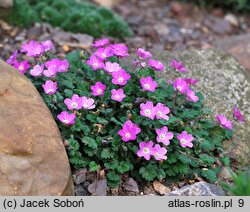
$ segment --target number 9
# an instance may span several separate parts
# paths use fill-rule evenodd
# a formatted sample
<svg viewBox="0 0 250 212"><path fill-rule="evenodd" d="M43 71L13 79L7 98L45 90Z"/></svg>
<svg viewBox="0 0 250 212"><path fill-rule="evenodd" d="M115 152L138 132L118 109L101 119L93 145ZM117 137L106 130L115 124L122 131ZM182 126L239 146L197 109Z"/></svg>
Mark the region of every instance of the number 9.
<svg viewBox="0 0 250 212"><path fill-rule="evenodd" d="M239 199L238 202L239 207L243 207L244 205L244 200L243 199Z"/></svg>

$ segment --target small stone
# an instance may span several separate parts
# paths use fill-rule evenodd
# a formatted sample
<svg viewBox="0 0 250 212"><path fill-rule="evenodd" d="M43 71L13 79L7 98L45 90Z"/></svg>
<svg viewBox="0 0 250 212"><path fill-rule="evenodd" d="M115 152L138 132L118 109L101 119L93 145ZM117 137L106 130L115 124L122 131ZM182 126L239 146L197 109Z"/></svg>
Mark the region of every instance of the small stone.
<svg viewBox="0 0 250 212"><path fill-rule="evenodd" d="M80 184L81 185L77 185L74 187L75 195L76 196L89 196L89 193L85 187L84 189L84 186Z"/></svg>
<svg viewBox="0 0 250 212"><path fill-rule="evenodd" d="M74 183L78 185L82 183L86 180L86 173L84 173L88 170L85 168L80 169L77 170L73 173L73 177Z"/></svg>
<svg viewBox="0 0 250 212"><path fill-rule="evenodd" d="M167 194L168 193L172 191L167 187L158 181L154 181L153 184L154 189L158 194L163 195Z"/></svg>
<svg viewBox="0 0 250 212"><path fill-rule="evenodd" d="M236 27L240 26L239 25L239 22L236 16L230 13L228 14L223 18L230 23L232 25Z"/></svg>
<svg viewBox="0 0 250 212"><path fill-rule="evenodd" d="M69 32L65 32L61 30L57 30L54 32L53 39L53 40L61 46L67 46L67 48L76 48L87 49L91 47L93 42L93 37L85 34L77 34Z"/></svg>
<svg viewBox="0 0 250 212"><path fill-rule="evenodd" d="M218 176L221 180L225 180L232 181L232 177L228 168L226 167L222 167L222 169L219 175Z"/></svg>
<svg viewBox="0 0 250 212"><path fill-rule="evenodd" d="M149 195L156 194L156 193L152 185L146 185L145 187L144 185L143 192L145 195Z"/></svg>
<svg viewBox="0 0 250 212"><path fill-rule="evenodd" d="M116 188L112 189L112 187L110 191L113 197L114 196L118 196L119 194L119 188Z"/></svg>
<svg viewBox="0 0 250 212"><path fill-rule="evenodd" d="M191 185L189 185L179 189L177 189L171 192L166 194L168 196L224 196L225 194L225 192L220 188L222 187L213 184L207 183L203 181L204 182L198 182Z"/></svg>
<svg viewBox="0 0 250 212"><path fill-rule="evenodd" d="M116 5L122 2L122 0L94 0L95 2L99 4L99 5L107 8L111 8Z"/></svg>
<svg viewBox="0 0 250 212"><path fill-rule="evenodd" d="M96 182L96 181L88 186L88 190L92 195L99 196L107 196L107 181L106 179L102 179L100 180Z"/></svg>
<svg viewBox="0 0 250 212"><path fill-rule="evenodd" d="M127 191L131 191L134 192L139 193L139 190L138 185L134 180L133 178L127 178L129 179L125 182L124 187Z"/></svg>
<svg viewBox="0 0 250 212"><path fill-rule="evenodd" d="M7 8L13 7L13 0L0 0L0 7Z"/></svg>
<svg viewBox="0 0 250 212"><path fill-rule="evenodd" d="M223 19L217 18L218 17L209 16L211 17L207 17L204 21L204 25L206 26L215 33L221 35L227 34L231 32L232 30L232 28L229 22Z"/></svg>

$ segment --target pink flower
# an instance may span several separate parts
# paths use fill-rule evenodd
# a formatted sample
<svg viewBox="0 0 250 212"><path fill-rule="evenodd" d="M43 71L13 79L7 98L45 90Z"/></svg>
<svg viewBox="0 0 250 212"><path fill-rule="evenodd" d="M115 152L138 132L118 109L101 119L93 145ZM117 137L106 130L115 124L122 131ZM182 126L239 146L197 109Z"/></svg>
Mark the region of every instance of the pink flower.
<svg viewBox="0 0 250 212"><path fill-rule="evenodd" d="M93 109L97 106L94 104L94 99L85 97L82 97L83 101L83 108L85 109L89 109L87 110L91 109Z"/></svg>
<svg viewBox="0 0 250 212"><path fill-rule="evenodd" d="M161 62L156 60L150 59L148 62L148 64L153 70L158 71L163 71L165 67L164 66Z"/></svg>
<svg viewBox="0 0 250 212"><path fill-rule="evenodd" d="M18 50L15 50L13 54L6 60L6 64L7 63L11 65L13 65L17 60L17 58Z"/></svg>
<svg viewBox="0 0 250 212"><path fill-rule="evenodd" d="M18 61L16 61L14 63L14 67L23 74L25 74L30 67L30 65L27 60L25 60L19 63Z"/></svg>
<svg viewBox="0 0 250 212"><path fill-rule="evenodd" d="M137 126L138 125L133 123L129 120L125 122L121 130L118 131L118 134L123 138L121 139L125 142L127 142L131 140L136 140L136 135L140 133L141 131L141 129Z"/></svg>
<svg viewBox="0 0 250 212"><path fill-rule="evenodd" d="M64 101L64 102L69 110L78 110L82 109L83 105L83 100L81 96L80 98L77 94L73 94L72 98L70 99L71 98L66 98Z"/></svg>
<svg viewBox="0 0 250 212"><path fill-rule="evenodd" d="M155 92L155 88L156 89L158 85L156 81L155 81L149 76L148 75L145 79L144 77L140 79L140 83L143 89L144 90L148 91Z"/></svg>
<svg viewBox="0 0 250 212"><path fill-rule="evenodd" d="M71 125L75 124L75 118L76 118L75 114L70 114L66 111L64 111L60 113L57 117L61 122L67 125Z"/></svg>
<svg viewBox="0 0 250 212"><path fill-rule="evenodd" d="M131 77L130 74L128 74L125 70L121 69L121 70L117 72L113 72L112 75L112 83L116 85L126 85L127 83L127 79L128 81Z"/></svg>
<svg viewBox="0 0 250 212"><path fill-rule="evenodd" d="M51 40L48 40L41 42L42 47L43 45L44 51L49 51L53 49L54 47L54 45L52 41Z"/></svg>
<svg viewBox="0 0 250 212"><path fill-rule="evenodd" d="M187 69L183 67L182 63L179 62L175 60L174 59L171 63L171 66L177 70L177 71L182 72L188 72L188 70Z"/></svg>
<svg viewBox="0 0 250 212"><path fill-rule="evenodd" d="M137 50L137 54L139 58L143 60L144 59L148 59L152 57L152 54L148 51L145 50L141 48L138 48Z"/></svg>
<svg viewBox="0 0 250 212"><path fill-rule="evenodd" d="M55 58L51 60L46 62L45 65L47 69L48 70L44 70L44 75L47 77L54 78L58 72L67 72L69 68L69 63L66 59L62 60L58 59L59 58Z"/></svg>
<svg viewBox="0 0 250 212"><path fill-rule="evenodd" d="M115 100L116 101L121 102L126 96L124 93L123 88L122 90L121 88L117 90L113 89L111 91L112 94L111 99Z"/></svg>
<svg viewBox="0 0 250 212"><path fill-rule="evenodd" d="M82 97L83 104L83 108L86 109L91 110L89 109L94 109L95 108L94 99L85 97Z"/></svg>
<svg viewBox="0 0 250 212"><path fill-rule="evenodd" d="M195 102L199 101L199 97L195 95L195 92L189 89L186 94L187 95L187 99L191 102Z"/></svg>
<svg viewBox="0 0 250 212"><path fill-rule="evenodd" d="M98 48L103 47L109 44L109 39L105 38L103 39L98 40L93 44L92 45L93 47Z"/></svg>
<svg viewBox="0 0 250 212"><path fill-rule="evenodd" d="M35 41L32 40L27 43L22 45L21 48L21 52L27 53L26 54L27 56L32 57L39 57L44 54L44 49L43 45Z"/></svg>
<svg viewBox="0 0 250 212"><path fill-rule="evenodd" d="M154 108L153 102L149 101L148 100L145 104L143 103L140 104L140 113L142 116L150 118L152 120L154 120L156 113L155 106Z"/></svg>
<svg viewBox="0 0 250 212"><path fill-rule="evenodd" d="M158 144L156 144L153 149L153 153L154 151L153 155L156 160L165 160L167 159L166 152L167 154L167 149L164 147L162 147Z"/></svg>
<svg viewBox="0 0 250 212"><path fill-rule="evenodd" d="M138 157L143 157L147 160L150 160L151 155L155 154L154 153L154 150L153 145L154 145L152 141L147 141L149 142L141 142L139 145L140 149L137 152Z"/></svg>
<svg viewBox="0 0 250 212"><path fill-rule="evenodd" d="M36 65L30 70L30 74L35 77L38 77L42 75L43 73L44 68L44 64L40 65Z"/></svg>
<svg viewBox="0 0 250 212"><path fill-rule="evenodd" d="M56 93L57 89L57 82L54 82L50 80L49 80L45 82L42 86L44 90L45 93L49 95L51 95L55 93Z"/></svg>
<svg viewBox="0 0 250 212"><path fill-rule="evenodd" d="M105 48L101 48L97 49L97 50L94 54L95 56L99 58L99 60L103 61L112 56L114 55L111 53L112 48L111 50L111 47L107 47Z"/></svg>
<svg viewBox="0 0 250 212"><path fill-rule="evenodd" d="M170 109L166 106L165 106L161 103L157 103L156 107L155 105L156 119L162 119L169 120L169 116L168 118L167 114L170 113Z"/></svg>
<svg viewBox="0 0 250 212"><path fill-rule="evenodd" d="M189 89L189 87L185 80L178 78L176 78L176 80L173 85L175 89L179 91L179 92L183 94L187 92Z"/></svg>
<svg viewBox="0 0 250 212"><path fill-rule="evenodd" d="M156 129L157 137L157 142L162 143L165 145L169 145L170 143L170 141L173 137L174 136L172 132L168 132L168 128L165 126L160 129Z"/></svg>
<svg viewBox="0 0 250 212"><path fill-rule="evenodd" d="M91 85L92 94L95 96L100 96L104 95L104 92L106 88L106 84L105 86L104 84L100 82L96 82L96 84L92 86Z"/></svg>
<svg viewBox="0 0 250 212"><path fill-rule="evenodd" d="M185 80L188 85L195 85L198 81L198 80L191 78L183 78L183 80Z"/></svg>
<svg viewBox="0 0 250 212"><path fill-rule="evenodd" d="M126 45L122 44L113 44L112 46L111 44L112 50L112 52L114 56L121 57L125 57L129 55L128 52L128 47Z"/></svg>
<svg viewBox="0 0 250 212"><path fill-rule="evenodd" d="M187 131L182 131L182 133L177 135L177 137L180 142L180 144L183 148L188 147L192 148L193 147L192 140L193 142L193 138L192 134L188 134Z"/></svg>
<svg viewBox="0 0 250 212"><path fill-rule="evenodd" d="M234 109L233 114L236 119L241 122L245 123L246 121L241 112L237 107L234 107Z"/></svg>
<svg viewBox="0 0 250 212"><path fill-rule="evenodd" d="M56 58L57 59L52 59L56 61L57 61L57 72L67 72L69 68L69 62L66 60L68 59L60 60Z"/></svg>
<svg viewBox="0 0 250 212"><path fill-rule="evenodd" d="M55 78L57 73L57 63L56 65L55 61L51 60L52 61L47 61L45 64L45 65L47 69L43 71L44 76L48 77L49 78Z"/></svg>
<svg viewBox="0 0 250 212"><path fill-rule="evenodd" d="M114 62L115 63L110 62L106 62L105 65L104 70L111 74L114 72L117 72L121 70L122 69L120 65L118 63Z"/></svg>
<svg viewBox="0 0 250 212"><path fill-rule="evenodd" d="M233 125L231 121L229 120L227 120L227 118L225 116L218 114L216 117L221 127L228 129L232 130L230 129L232 129L232 125Z"/></svg>
<svg viewBox="0 0 250 212"><path fill-rule="evenodd" d="M95 56L91 56L89 60L88 59L86 63L94 69L92 70L96 70L99 69L104 68L104 64L100 59Z"/></svg>

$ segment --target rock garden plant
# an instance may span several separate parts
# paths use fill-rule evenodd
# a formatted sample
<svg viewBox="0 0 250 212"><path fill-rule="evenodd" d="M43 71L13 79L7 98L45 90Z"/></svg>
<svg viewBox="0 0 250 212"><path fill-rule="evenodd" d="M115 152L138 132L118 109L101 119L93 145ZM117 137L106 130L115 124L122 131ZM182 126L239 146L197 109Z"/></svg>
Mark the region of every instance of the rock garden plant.
<svg viewBox="0 0 250 212"><path fill-rule="evenodd" d="M141 182L157 180L165 180L198 179L203 178L210 182L215 182L222 166L229 165L230 161L226 154L222 142L229 142L233 134L233 122L221 114L214 116L211 110L204 105L204 98L202 94L196 91L195 85L200 82L196 79L182 77L182 74L190 72L180 61L173 60L169 66L165 67L163 63L155 59L151 53L141 48L137 48L136 59L127 60L130 64L122 58L130 58L127 46L123 44L110 44L107 38L96 41L93 45L94 52L91 56L86 52L80 50L70 53L64 58L58 58L49 51L54 47L51 41L38 42L32 41L22 45L20 52L31 58L32 64L26 60L21 61L18 57L19 51L15 51L7 61L32 81L45 101L58 124L72 167L76 169L86 167L88 172L94 172L108 179L109 187L116 188L121 184L124 175L128 175ZM238 108L234 108L233 115L236 121L246 122ZM168 72L175 72L176 78L168 79ZM166 79L159 77L158 72L166 72ZM133 64L133 68L128 68Z"/></svg>
<svg viewBox="0 0 250 212"><path fill-rule="evenodd" d="M8 15L7 19L13 24L20 26L26 27L31 25L36 22L43 22L50 23L52 26L59 27L67 31L82 33L85 33L97 37L104 35L120 38L133 35L132 31L126 22L119 16L110 10L102 7L98 7L93 4L86 2L82 1L70 0L42 0L44 1L36 0L15 0L14 6L12 12Z"/></svg>

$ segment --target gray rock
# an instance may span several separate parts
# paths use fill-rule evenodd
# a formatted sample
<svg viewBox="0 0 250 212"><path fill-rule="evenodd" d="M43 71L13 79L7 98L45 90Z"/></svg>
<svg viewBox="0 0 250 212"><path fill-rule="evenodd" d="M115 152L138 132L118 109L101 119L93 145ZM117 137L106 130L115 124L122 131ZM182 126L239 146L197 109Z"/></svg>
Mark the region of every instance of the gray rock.
<svg viewBox="0 0 250 212"><path fill-rule="evenodd" d="M89 192L88 191L84 186L80 184L81 185L77 185L74 187L75 195L76 196L89 196Z"/></svg>
<svg viewBox="0 0 250 212"><path fill-rule="evenodd" d="M7 8L13 7L13 0L0 0L0 7Z"/></svg>
<svg viewBox="0 0 250 212"><path fill-rule="evenodd" d="M152 51L154 57L162 62L166 64L166 70L158 74L165 80L169 80L179 75L179 77L190 77L200 80L194 88L195 91L200 91L205 97L205 103L214 113L213 119L215 120L215 114L223 114L232 120L232 114L234 105L236 105L242 112L247 121L246 125L234 122L234 137L229 141L224 142L230 157L244 163L249 159L249 155L250 141L248 137L250 133L250 77L244 69L234 57L227 53L216 49L209 49L205 50L188 50L176 52L160 51ZM191 70L187 73L176 73L170 66L170 62L174 59L182 62L187 69ZM135 56L133 55L124 59L123 62L131 69L133 69L131 62Z"/></svg>
<svg viewBox="0 0 250 212"><path fill-rule="evenodd" d="M249 76L250 74L250 59L249 61L250 53L250 42L249 44L250 37L250 33L246 33L248 34L230 36L226 38L220 39L215 41L214 44L216 48L223 50L231 54L239 61L241 65L243 65L248 72Z"/></svg>
<svg viewBox="0 0 250 212"><path fill-rule="evenodd" d="M107 181L106 179L102 179L100 180L96 182L96 181L88 186L88 190L92 195L99 196L106 196L107 194Z"/></svg>
<svg viewBox="0 0 250 212"><path fill-rule="evenodd" d="M131 191L134 192L139 193L139 190L138 185L134 180L133 178L127 178L129 179L125 182L124 187L127 191Z"/></svg>
<svg viewBox="0 0 250 212"><path fill-rule="evenodd" d="M232 113L234 105L237 105L241 110L247 120L250 120L250 76L248 76L242 66L238 63L236 59L227 53L214 49L207 50L194 50L192 51L188 50L180 52L168 52L156 53L155 57L166 64L166 71L159 74L166 80L172 79L176 73L172 70L169 64L171 60L176 59L182 62L187 69L191 70L186 74L181 73L180 77L192 77L199 80L199 81L193 90L202 92L205 97L205 104L213 110L214 114L218 114L220 113L225 115L230 119L232 119ZM248 137L250 130L249 123L244 125L240 123L234 123L234 138L224 144L233 158L241 160L241 159L245 160L249 155L250 141Z"/></svg>
<svg viewBox="0 0 250 212"><path fill-rule="evenodd" d="M221 19L213 16L209 16L205 19L204 20L204 25L206 26L215 33L221 35L223 35L231 32L232 30L231 24L226 20Z"/></svg>
<svg viewBox="0 0 250 212"><path fill-rule="evenodd" d="M225 193L219 186L212 184L204 182L198 182L191 185L189 185L179 189L177 189L171 192L166 194L166 196L224 196L225 194Z"/></svg>
<svg viewBox="0 0 250 212"><path fill-rule="evenodd" d="M73 173L73 179L75 184L78 185L82 183L86 180L86 173L84 173L88 170L86 168L82 168L77 170Z"/></svg>

